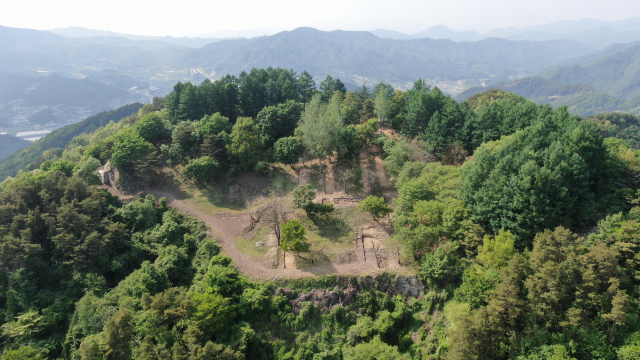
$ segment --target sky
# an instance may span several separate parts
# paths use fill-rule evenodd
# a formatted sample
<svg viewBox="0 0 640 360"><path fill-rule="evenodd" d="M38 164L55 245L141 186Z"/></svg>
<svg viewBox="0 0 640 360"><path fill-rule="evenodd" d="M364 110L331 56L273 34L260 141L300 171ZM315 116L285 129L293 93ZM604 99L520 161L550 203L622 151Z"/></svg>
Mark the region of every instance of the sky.
<svg viewBox="0 0 640 360"><path fill-rule="evenodd" d="M304 26L308 26L324 30L374 30L380 28L413 34L433 26L443 24L455 30L475 30L482 33L497 28L534 26L562 20L575 20L585 18L613 21L640 16L640 0L417 0L325 0L317 1L295 0L182 0L178 1L118 0L25 0L9 1L0 6L0 25L41 30L73 26L141 35L155 35L190 36L224 30L253 30L257 33L269 34Z"/></svg>

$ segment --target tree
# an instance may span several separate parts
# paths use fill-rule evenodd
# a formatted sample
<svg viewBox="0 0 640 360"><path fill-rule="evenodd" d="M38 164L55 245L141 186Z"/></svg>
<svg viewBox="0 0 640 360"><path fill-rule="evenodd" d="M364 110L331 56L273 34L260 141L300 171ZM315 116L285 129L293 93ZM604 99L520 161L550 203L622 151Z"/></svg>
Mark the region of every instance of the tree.
<svg viewBox="0 0 640 360"><path fill-rule="evenodd" d="M410 355L399 353L397 346L391 346L382 341L379 336L375 336L370 342L357 344L355 347L345 347L343 351L344 360L406 360L410 359Z"/></svg>
<svg viewBox="0 0 640 360"><path fill-rule="evenodd" d="M365 122L369 119L373 118L374 114L374 104L372 100L368 98L363 102L362 107L360 113L360 121L361 123Z"/></svg>
<svg viewBox="0 0 640 360"><path fill-rule="evenodd" d="M316 196L316 192L310 184L302 185L297 187L292 191L293 197L293 204L295 208L304 208L314 200Z"/></svg>
<svg viewBox="0 0 640 360"><path fill-rule="evenodd" d="M335 92L339 92L344 95L347 91L345 86L340 79L334 79L332 76L328 75L320 84L321 98L323 102L329 101L333 97Z"/></svg>
<svg viewBox="0 0 640 360"><path fill-rule="evenodd" d="M229 119L230 121L235 122L238 116L239 110L239 94L238 79L234 76L228 74L213 83L213 88L212 105L207 114L212 114L219 111L221 115Z"/></svg>
<svg viewBox="0 0 640 360"><path fill-rule="evenodd" d="M285 103L274 106L265 107L259 112L256 119L256 123L260 128L265 146L269 147L273 146L274 142L283 137L293 135L301 114L302 109L299 104L292 100L290 100Z"/></svg>
<svg viewBox="0 0 640 360"><path fill-rule="evenodd" d="M362 135L359 131L359 126L358 128L353 125L347 125L342 132L338 148L336 149L337 161L343 163L352 164L358 160L363 147L363 139Z"/></svg>
<svg viewBox="0 0 640 360"><path fill-rule="evenodd" d="M378 129L378 125L375 119L368 119L370 120L366 121L356 127L362 136L364 141L367 145L371 143L371 142L374 138L376 130Z"/></svg>
<svg viewBox="0 0 640 360"><path fill-rule="evenodd" d="M154 112L144 116L133 125L133 128L137 131L139 135L147 141L151 143L156 143L160 140L168 136L169 133L162 119L158 113Z"/></svg>
<svg viewBox="0 0 640 360"><path fill-rule="evenodd" d="M111 162L115 166L125 171L132 170L132 166L134 162L143 158L153 151L153 145L140 136L139 134L131 129L125 129L114 135Z"/></svg>
<svg viewBox="0 0 640 360"><path fill-rule="evenodd" d="M132 351L131 344L135 333L135 329L133 321L133 315L129 309L123 309L110 316L105 325L105 350L104 358L110 360L123 360L130 359Z"/></svg>
<svg viewBox="0 0 640 360"><path fill-rule="evenodd" d="M392 105L390 97L390 93L388 93L388 89L386 87L382 87L377 93L375 97L374 104L374 112L378 118L378 120L384 127L384 124L388 119L392 109Z"/></svg>
<svg viewBox="0 0 640 360"><path fill-rule="evenodd" d="M238 118L230 136L230 142L226 147L230 157L234 159L234 166L241 170L246 170L250 169L261 159L264 146L261 140L260 129L251 118Z"/></svg>
<svg viewBox="0 0 640 360"><path fill-rule="evenodd" d="M291 165L298 163L299 159L303 154L304 150L304 147L301 139L297 137L283 137L276 141L273 148L275 157L276 160L284 164Z"/></svg>
<svg viewBox="0 0 640 360"><path fill-rule="evenodd" d="M299 128L302 133L302 139L305 147L313 157L322 158L332 155L337 148L340 140L343 129L343 124L340 106L340 102L338 96L333 96L328 104L323 104L319 95L315 95L312 99L310 103L306 105Z"/></svg>
<svg viewBox="0 0 640 360"><path fill-rule="evenodd" d="M307 71L303 71L297 78L297 85L299 97L298 100L303 103L308 103L311 99L313 95L316 90L316 85L315 81L311 75Z"/></svg>
<svg viewBox="0 0 640 360"><path fill-rule="evenodd" d="M296 219L292 219L282 225L282 234L280 246L284 253L288 251L297 253L299 257L301 252L308 252L311 244L306 241L306 230L300 221ZM287 267L285 263L283 267Z"/></svg>
<svg viewBox="0 0 640 360"><path fill-rule="evenodd" d="M278 246L280 246L282 234L282 225L287 222L287 213L282 200L283 199L271 198L265 210L265 220L267 224L276 237Z"/></svg>
<svg viewBox="0 0 640 360"><path fill-rule="evenodd" d="M184 171L185 175L193 178L199 182L205 182L217 176L221 166L218 161L207 156L203 156L198 158L191 160L187 166L185 166Z"/></svg>
<svg viewBox="0 0 640 360"><path fill-rule="evenodd" d="M212 115L208 115L202 118L197 129L200 136L213 135L219 135L223 132L230 134L232 131L233 127L229 119L218 112Z"/></svg>
<svg viewBox="0 0 640 360"><path fill-rule="evenodd" d="M230 298L223 297L220 293L210 292L204 294L194 294L193 298L193 302L195 306L195 310L193 314L193 319L196 326L205 334L212 336L220 336L228 330L227 326L234 321L235 310Z"/></svg>
<svg viewBox="0 0 640 360"><path fill-rule="evenodd" d="M515 239L511 231L503 229L500 230L499 234L493 237L486 235L483 240L483 245L479 248L478 259L486 268L498 269L506 265L511 258L516 252L515 245Z"/></svg>
<svg viewBox="0 0 640 360"><path fill-rule="evenodd" d="M372 195L369 195L366 199L362 200L359 204L359 208L370 213L376 222L378 219L388 215L394 211L387 203L386 205L384 198Z"/></svg>
<svg viewBox="0 0 640 360"><path fill-rule="evenodd" d="M494 235L502 228L510 230L527 245L538 232L561 225L575 228L589 224L595 219L599 206L598 202L607 199L605 207L614 202L615 197L607 198L614 191L606 182L609 155L605 148L601 137L594 126L570 116L565 108L559 108L553 115L541 119L535 124L500 140L482 145L474 154L473 161L462 165L461 195L474 215L474 219L479 225L493 230Z"/></svg>
<svg viewBox="0 0 640 360"><path fill-rule="evenodd" d="M184 88L180 94L179 99L179 105L176 113L178 121L196 120L201 118L204 114L204 110L198 94L196 87L189 82L184 84Z"/></svg>
<svg viewBox="0 0 640 360"><path fill-rule="evenodd" d="M97 185L101 184L101 179L97 176L96 172L102 165L99 160L89 156L83 156L73 170L74 175L84 180L88 183L93 185Z"/></svg>

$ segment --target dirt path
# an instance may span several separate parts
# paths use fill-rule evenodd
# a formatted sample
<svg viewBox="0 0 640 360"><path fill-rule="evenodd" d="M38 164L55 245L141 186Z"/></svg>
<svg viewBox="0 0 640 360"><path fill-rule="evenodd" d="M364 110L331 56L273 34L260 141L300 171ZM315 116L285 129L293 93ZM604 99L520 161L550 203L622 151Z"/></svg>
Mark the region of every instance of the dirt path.
<svg viewBox="0 0 640 360"><path fill-rule="evenodd" d="M201 221L212 230L212 235L219 243L227 256L231 258L235 266L244 274L256 278L291 277L296 278L332 274L355 275L370 273L379 270L375 261L359 262L347 264L327 264L300 269L290 268L268 268L239 251L234 241L235 237L242 233L250 222L251 214L247 213L220 213L208 214L183 201L178 199L172 194L164 191L153 190L146 192L152 194L157 198L166 197L168 204L179 212L196 218ZM111 193L124 199L130 199L133 197L123 195L115 189L107 188ZM294 263L287 258L287 262Z"/></svg>

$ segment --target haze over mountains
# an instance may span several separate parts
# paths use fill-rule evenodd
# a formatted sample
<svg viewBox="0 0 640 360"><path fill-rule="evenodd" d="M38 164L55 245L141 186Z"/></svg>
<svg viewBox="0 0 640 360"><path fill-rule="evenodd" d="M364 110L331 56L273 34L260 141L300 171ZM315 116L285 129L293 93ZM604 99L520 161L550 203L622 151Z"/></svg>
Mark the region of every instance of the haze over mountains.
<svg viewBox="0 0 640 360"><path fill-rule="evenodd" d="M51 129L132 102L149 102L153 97L166 95L177 81L198 83L207 78L214 80L228 73L237 75L254 67L277 67L310 72L318 83L327 75L341 78L350 89L383 81L400 88L408 88L418 77L462 99L491 87L503 87L540 102L571 105L572 111L585 115L596 111L637 111L637 100L640 96L640 76L637 71L640 54L640 18L614 22L591 20L565 21L536 27L499 29L483 34L472 31L457 32L438 25L412 36L386 30L366 31L322 31L311 28L300 28L267 36L244 38L141 36L81 28L67 28L45 31L0 27L0 127L11 134L43 127Z"/></svg>
<svg viewBox="0 0 640 360"><path fill-rule="evenodd" d="M512 27L493 30L483 34L471 30L465 31L454 31L443 25L434 26L426 30L412 35L390 30L378 29L371 32L382 38L399 39L418 39L422 38L447 39L457 42L472 41L477 41L489 38L496 37L517 41L522 40L537 41L560 40L570 40L577 41L594 48L599 49L618 43L625 43L635 41L640 41L640 18L633 18L624 20L609 22L600 20L588 19L561 21L543 25L521 28Z"/></svg>

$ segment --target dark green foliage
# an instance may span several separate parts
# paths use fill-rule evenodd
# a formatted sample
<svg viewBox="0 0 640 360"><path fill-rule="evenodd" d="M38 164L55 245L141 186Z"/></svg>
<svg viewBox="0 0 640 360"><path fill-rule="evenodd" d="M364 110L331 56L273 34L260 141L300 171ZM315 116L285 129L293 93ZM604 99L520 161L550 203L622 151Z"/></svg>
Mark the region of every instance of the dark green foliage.
<svg viewBox="0 0 640 360"><path fill-rule="evenodd" d="M474 154L474 161L463 166L462 196L479 224L496 233L501 228L510 229L523 240L531 239L538 232L561 225L576 229L594 222L600 211L613 207L619 209L621 203L606 197L614 191L608 184L609 155L595 125L570 116L565 109L559 109L549 116L538 121L532 126L494 143L483 144Z"/></svg>
<svg viewBox="0 0 640 360"><path fill-rule="evenodd" d="M300 157L303 155L304 149L301 138L296 137L284 137L277 140L273 146L275 159L279 162L290 165L298 163Z"/></svg>
<svg viewBox="0 0 640 360"><path fill-rule="evenodd" d="M307 96L310 84L306 84L305 94L298 94L298 79L297 75L294 71L270 67L266 69L253 69L248 73L243 71L238 78L239 90L239 104L242 115L255 118L262 109L267 106L274 106L285 102L288 100L296 100L302 96Z"/></svg>
<svg viewBox="0 0 640 360"><path fill-rule="evenodd" d="M271 147L279 139L283 137L292 136L299 120L302 109L300 105L292 100L290 100L285 103L274 106L269 106L262 109L258 114L256 118L256 124L260 127L264 143L267 147Z"/></svg>
<svg viewBox="0 0 640 360"><path fill-rule="evenodd" d="M302 207L309 218L314 221L322 220L326 218L330 214L334 212L334 208L333 204L325 204L309 203Z"/></svg>
<svg viewBox="0 0 640 360"><path fill-rule="evenodd" d="M154 113L150 106L129 119L75 139L66 150L52 150L42 155L41 170L26 172L0 185L0 318L3 358L128 359L556 359L635 359L640 351L640 320L637 313L640 236L637 175L640 170L640 153L634 149L636 119L616 114L585 121L568 114L567 110L535 105L516 95L494 91L459 104L419 79L409 92L394 91L384 84L344 94L333 79L324 83L325 103L315 92L311 76L280 69L265 69L198 85L179 84L166 101L167 111ZM120 168L121 177L136 184L159 171L154 149L161 148L166 160L197 181L209 181L230 172L251 171L267 174L273 161L296 165L305 144L310 155L337 160L340 187L358 193L363 180L371 181L372 161L361 161L363 149L371 156L382 150L389 183L385 197L398 192L392 207L381 197L369 197L361 203L376 219L392 215L378 226L392 232L381 249L374 246L377 260L399 262L404 272L416 268L416 278L396 278L395 274L378 274L373 277L330 277L254 281L244 277L200 224L168 208L167 200L141 196L124 204L86 182L97 182L94 170L108 160ZM333 204L315 203L316 191L310 184L293 189L293 206L306 211L310 220L298 220L295 212L282 227L281 250L298 254L308 251L319 261L312 237L363 218L355 209L334 211ZM378 119L368 119L374 98L377 117L394 117L405 138L377 133ZM300 102L307 102L302 115Z"/></svg>
<svg viewBox="0 0 640 360"><path fill-rule="evenodd" d="M177 286L190 283L193 273L187 270L197 244L203 241L205 235L196 224L190 223L175 212L168 210L163 199L158 204L152 196L134 201L124 207L118 200L75 177L71 177L55 168L55 162L45 173L24 173L12 181L3 183L0 192L0 202L3 215L0 220L0 262L2 266L3 284L12 284L0 290L0 306L3 310L3 333L8 336L6 345L13 349L26 342L35 342L40 347L50 340L54 342L38 350L53 358L62 350L59 345L73 315L73 304L85 294L101 294L119 284L129 282L132 287L137 280L122 280L140 266L144 260L154 260L161 272L142 265L142 271L150 275L143 282L152 288L159 289L171 282ZM110 318L105 328L107 356L119 359L130 355L127 327L133 326L131 316L123 310ZM23 324L34 329L28 332L18 330ZM128 291L136 292L135 286ZM184 256L188 261L179 260Z"/></svg>
<svg viewBox="0 0 640 360"><path fill-rule="evenodd" d="M634 115L622 113L606 113L588 117L585 120L595 122L598 124L603 137L607 138L611 137L624 140L632 149L640 149L640 117Z"/></svg>
<svg viewBox="0 0 640 360"><path fill-rule="evenodd" d="M332 76L328 75L321 83L319 87L320 93L321 91L322 100L326 102L333 96L335 92L339 92L344 95L347 91L346 87L343 82L339 79L334 79Z"/></svg>

